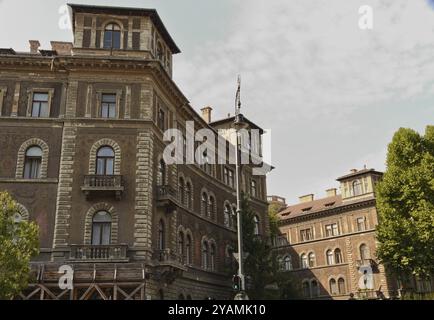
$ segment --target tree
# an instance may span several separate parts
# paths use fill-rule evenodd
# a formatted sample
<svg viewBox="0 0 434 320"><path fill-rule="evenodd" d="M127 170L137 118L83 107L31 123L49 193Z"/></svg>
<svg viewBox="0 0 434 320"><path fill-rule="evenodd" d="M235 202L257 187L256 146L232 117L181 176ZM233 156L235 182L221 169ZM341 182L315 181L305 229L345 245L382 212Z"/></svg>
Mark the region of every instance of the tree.
<svg viewBox="0 0 434 320"><path fill-rule="evenodd" d="M278 263L276 253L272 250L271 239L277 236L279 231L276 220L272 219L270 228L271 230L270 235L255 235L255 229L254 218L255 214L250 207L248 198L243 195L241 207L244 252L249 253L245 261L245 273L249 280L249 285L247 289L247 293L251 299L288 299L295 296L293 282L291 276L287 273L281 272Z"/></svg>
<svg viewBox="0 0 434 320"><path fill-rule="evenodd" d="M17 206L9 194L1 191L0 196L0 289L0 299L11 299L27 287L29 278L29 263L31 258L39 253L38 244L38 227L35 223L23 221L20 222L16 220L18 211Z"/></svg>
<svg viewBox="0 0 434 320"><path fill-rule="evenodd" d="M379 216L379 225L377 229L377 236L380 243L377 254L380 260L393 271L400 275L427 276L434 273L434 126L428 126L424 137L413 130L401 128L394 136L392 141L388 148L387 169L382 180L377 187L377 205Z"/></svg>

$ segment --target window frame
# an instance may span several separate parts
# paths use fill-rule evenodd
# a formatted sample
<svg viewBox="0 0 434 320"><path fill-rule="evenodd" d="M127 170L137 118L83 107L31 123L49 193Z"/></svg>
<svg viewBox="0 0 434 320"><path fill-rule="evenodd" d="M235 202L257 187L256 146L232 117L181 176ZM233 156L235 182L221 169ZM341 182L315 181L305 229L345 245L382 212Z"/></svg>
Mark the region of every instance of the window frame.
<svg viewBox="0 0 434 320"><path fill-rule="evenodd" d="M95 174L99 176L114 176L115 174L116 153L114 149L110 146L102 146L97 150L96 155L95 170ZM105 149L110 149L113 155L114 156L105 156L99 155L102 150ZM111 160L111 165L112 171L111 173L107 171L109 167L108 165ZM103 164L103 168L102 168L104 172L103 174L99 173L101 168L101 161Z"/></svg>
<svg viewBox="0 0 434 320"><path fill-rule="evenodd" d="M106 50L122 50L123 48L123 32L122 25L114 21L111 21L105 25L103 31L103 35L101 38L102 44L102 48ZM115 46L114 45L114 35L118 35L119 37L119 47ZM110 41L110 46L106 46L107 40L111 40ZM105 38L109 34L111 35L110 39ZM109 26L111 26L111 29L108 29ZM117 26L118 30L115 30Z"/></svg>
<svg viewBox="0 0 434 320"><path fill-rule="evenodd" d="M23 177L22 175L23 179L30 180L36 180L41 179L42 175L42 165L44 153L43 154L43 149L38 145L31 145L33 146L29 146L25 151L24 156ZM40 150L40 156L29 156L28 153L31 149L36 149L36 148ZM37 166L37 174L35 177L33 174L35 170L34 171L34 167L35 163ZM30 166L30 170L27 170L28 166L29 164ZM29 175L26 174L28 171Z"/></svg>
<svg viewBox="0 0 434 320"><path fill-rule="evenodd" d="M107 211L105 210L100 210L95 213L92 218L91 237L91 245L94 246L104 246L111 245L112 241L112 235L111 237L113 226L113 218L111 214ZM109 221L95 221L95 217L101 213L105 213L105 216L109 217ZM98 243L95 243L95 233L97 229L96 227L98 227L99 232L99 236ZM104 243L104 235L107 231L108 233L108 243Z"/></svg>
<svg viewBox="0 0 434 320"><path fill-rule="evenodd" d="M26 113L26 117L36 119L47 119L51 117L52 105L55 89L53 88L42 88L36 87L28 90L27 93L28 97L28 101ZM33 102L35 94L46 94L48 95L47 106L47 112L48 116L46 117L34 117L32 116L33 106Z"/></svg>

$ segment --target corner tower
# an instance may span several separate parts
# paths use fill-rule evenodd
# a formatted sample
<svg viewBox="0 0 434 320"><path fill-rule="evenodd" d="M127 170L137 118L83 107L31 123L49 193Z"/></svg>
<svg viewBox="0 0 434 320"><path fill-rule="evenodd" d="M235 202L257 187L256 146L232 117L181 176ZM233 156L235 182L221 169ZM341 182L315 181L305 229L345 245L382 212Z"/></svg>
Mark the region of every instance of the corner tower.
<svg viewBox="0 0 434 320"><path fill-rule="evenodd" d="M172 75L172 55L180 53L179 49L165 27L156 10L152 9L83 5L69 4L73 29L74 42L73 51L73 55L92 55L135 58L149 60L159 60L170 76Z"/></svg>

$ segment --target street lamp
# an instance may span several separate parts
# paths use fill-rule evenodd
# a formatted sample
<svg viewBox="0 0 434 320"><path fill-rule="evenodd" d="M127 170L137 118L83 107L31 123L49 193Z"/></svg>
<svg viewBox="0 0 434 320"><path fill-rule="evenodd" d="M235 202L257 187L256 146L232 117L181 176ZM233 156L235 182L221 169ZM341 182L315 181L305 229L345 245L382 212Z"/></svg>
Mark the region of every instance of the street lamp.
<svg viewBox="0 0 434 320"><path fill-rule="evenodd" d="M238 248L238 265L239 263L238 275L240 282L240 292L236 295L235 300L250 300L245 292L246 288L245 283L245 278L243 265L244 261L243 243L242 234L241 200L241 181L240 177L241 171L240 154L241 150L240 143L240 130L245 129L248 127L243 115L241 113L241 79L239 76L238 81L238 88L236 96L235 105L235 119L233 125L232 125L235 130L236 136L236 186L237 208L237 226Z"/></svg>

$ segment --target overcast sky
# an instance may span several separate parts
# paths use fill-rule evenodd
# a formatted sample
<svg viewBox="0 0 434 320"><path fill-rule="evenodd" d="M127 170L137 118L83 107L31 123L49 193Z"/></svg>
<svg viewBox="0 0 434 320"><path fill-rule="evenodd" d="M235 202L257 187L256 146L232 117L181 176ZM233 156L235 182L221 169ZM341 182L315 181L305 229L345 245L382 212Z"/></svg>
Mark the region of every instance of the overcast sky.
<svg viewBox="0 0 434 320"><path fill-rule="evenodd" d="M244 112L248 118L272 132L272 160L276 169L268 178L269 193L287 197L289 204L298 201L298 196L310 193L323 197L327 188L338 186L334 179L354 168L370 167L383 171L387 146L398 127L410 127L422 132L427 124L434 124L434 7L429 0L248 0L205 0L117 1L81 0L76 3L156 8L167 28L182 51L174 60L174 79L197 110L206 105L214 106L214 117L219 119L232 112L237 75L241 73L243 80L242 96ZM28 50L28 39L37 39L48 49L50 40L72 41L71 31L59 29L59 8L66 2L55 0L34 1L14 0L0 0L0 47L11 47L17 50ZM368 4L374 8L374 30L359 30L359 7Z"/></svg>

